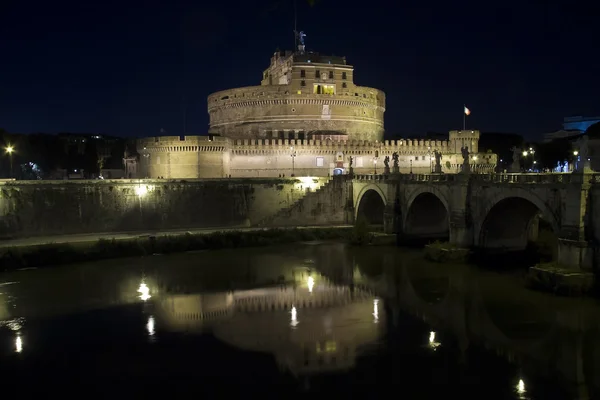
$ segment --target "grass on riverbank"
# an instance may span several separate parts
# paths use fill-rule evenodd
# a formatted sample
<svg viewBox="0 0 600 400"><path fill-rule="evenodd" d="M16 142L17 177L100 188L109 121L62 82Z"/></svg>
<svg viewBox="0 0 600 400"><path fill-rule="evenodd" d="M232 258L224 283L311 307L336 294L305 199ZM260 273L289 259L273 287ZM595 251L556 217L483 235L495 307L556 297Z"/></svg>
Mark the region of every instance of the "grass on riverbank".
<svg viewBox="0 0 600 400"><path fill-rule="evenodd" d="M36 268L48 266L124 257L143 256L153 254L166 254L191 251L265 246L315 240L347 240L351 238L352 228L318 228L313 229L275 229L247 232L234 231L218 232L207 234L186 234L117 240L110 240L102 239L94 242L66 243L55 243L33 246L3 248L0 252L0 265L2 270L11 270L23 268Z"/></svg>

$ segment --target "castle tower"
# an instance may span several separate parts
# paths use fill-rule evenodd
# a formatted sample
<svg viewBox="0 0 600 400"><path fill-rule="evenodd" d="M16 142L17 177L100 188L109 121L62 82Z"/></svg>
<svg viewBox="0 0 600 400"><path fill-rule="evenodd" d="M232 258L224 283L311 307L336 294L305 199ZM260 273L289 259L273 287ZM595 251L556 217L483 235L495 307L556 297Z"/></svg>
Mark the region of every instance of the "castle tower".
<svg viewBox="0 0 600 400"><path fill-rule="evenodd" d="M235 139L324 139L382 141L384 130L385 94L381 90L355 85L353 77L354 68L347 64L345 57L326 56L306 51L301 44L298 51L276 52L271 58L270 66L263 72L261 85L230 89L211 94L208 98L208 111L210 119L209 133Z"/></svg>
<svg viewBox="0 0 600 400"><path fill-rule="evenodd" d="M449 152L457 154L461 154L461 148L467 146L470 154L478 153L478 143L480 136L480 131L476 130L457 130L449 132Z"/></svg>

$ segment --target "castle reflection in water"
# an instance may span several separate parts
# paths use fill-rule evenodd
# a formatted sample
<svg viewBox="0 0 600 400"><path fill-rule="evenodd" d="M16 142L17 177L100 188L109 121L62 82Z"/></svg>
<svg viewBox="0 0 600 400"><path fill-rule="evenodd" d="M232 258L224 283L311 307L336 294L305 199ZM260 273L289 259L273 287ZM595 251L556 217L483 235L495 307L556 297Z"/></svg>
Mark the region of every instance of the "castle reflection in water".
<svg viewBox="0 0 600 400"><path fill-rule="evenodd" d="M511 379L512 390L520 396L528 393L533 377L565 380L573 390L575 398L593 398L600 385L597 372L600 359L598 340L600 307L592 300L558 298L527 290L510 277L465 266L443 267L425 262L421 254L393 248L350 248L342 244L321 244L153 257L96 263L34 271L17 271L0 275L0 333L9 331L12 351L25 355L36 350L30 344L30 321L87 313L93 310L119 309L128 305L141 308L145 332L150 341L161 341L161 335L170 333L211 334L221 341L239 349L271 354L281 368L299 375L351 370L359 366L361 356L407 338L390 338L390 330L415 331L409 318L426 322L418 330L420 346L431 354L440 354L451 346L463 363L468 365L472 349L485 349L516 366L518 372Z"/></svg>

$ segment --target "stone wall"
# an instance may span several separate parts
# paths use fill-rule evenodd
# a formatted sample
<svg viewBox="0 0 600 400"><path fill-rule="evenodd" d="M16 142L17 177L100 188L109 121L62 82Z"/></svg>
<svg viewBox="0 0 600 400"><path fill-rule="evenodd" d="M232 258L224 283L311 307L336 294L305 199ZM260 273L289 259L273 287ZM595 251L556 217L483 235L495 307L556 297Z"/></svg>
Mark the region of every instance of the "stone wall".
<svg viewBox="0 0 600 400"><path fill-rule="evenodd" d="M293 204L305 195L307 186L315 189L326 183L324 179L313 178L309 180L275 179L261 179L227 180L223 179L182 181L150 180L126 180L15 182L0 183L0 238L10 238L49 235L182 229L248 226L255 224Z"/></svg>
<svg viewBox="0 0 600 400"><path fill-rule="evenodd" d="M349 90L332 95L305 93L300 93L290 85L275 85L238 88L211 94L208 99L208 109L210 120L210 133L232 138L278 138L279 132L302 132L309 136L312 132L330 131L343 133L356 140L382 140L384 130L385 95L377 89L356 86Z"/></svg>
<svg viewBox="0 0 600 400"><path fill-rule="evenodd" d="M289 208L282 209L272 217L268 219L268 226L303 226L336 225L353 224L354 218L352 204L348 199L352 199L352 185L347 183L347 177L340 176L334 178L326 185L314 191L308 193Z"/></svg>
<svg viewBox="0 0 600 400"><path fill-rule="evenodd" d="M435 160L433 152L437 150L442 154L441 166L444 173L460 172L463 162L462 155L453 152L454 141L424 140L403 139L378 142L356 141L265 139L243 139L233 140L221 137L195 136L184 136L180 137L158 137L142 139L137 143L141 153L140 162L141 177L174 179L240 177L278 177L282 175L288 176L332 176L336 172L347 173L352 156L354 172L358 174L384 173L384 157L390 157L390 169L393 164L391 157L394 152L399 153L399 167L401 173L430 173L434 168ZM494 171L497 164L497 155L490 153L472 153L470 163L474 172L490 173Z"/></svg>

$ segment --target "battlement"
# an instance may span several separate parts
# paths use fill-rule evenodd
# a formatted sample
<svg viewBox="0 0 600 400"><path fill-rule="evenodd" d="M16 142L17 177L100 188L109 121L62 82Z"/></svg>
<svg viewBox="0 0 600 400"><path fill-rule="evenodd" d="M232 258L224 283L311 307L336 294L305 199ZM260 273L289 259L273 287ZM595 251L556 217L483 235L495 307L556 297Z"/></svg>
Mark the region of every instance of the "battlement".
<svg viewBox="0 0 600 400"><path fill-rule="evenodd" d="M138 140L138 150L141 154L148 153L190 152L223 152L227 150L230 141L226 138L215 136L158 136L154 137L144 138Z"/></svg>
<svg viewBox="0 0 600 400"><path fill-rule="evenodd" d="M408 152L418 154L425 154L436 150L442 153L450 153L449 141L417 139L386 140L382 142L377 142L353 140L344 141L322 140L304 140L282 139L239 139L237 140L232 140L232 150L237 151L256 151L254 150L284 151L289 152L291 147L298 151L304 150L309 151L372 152L378 151L386 153L397 152L401 154Z"/></svg>
<svg viewBox="0 0 600 400"><path fill-rule="evenodd" d="M350 106L374 108L378 107L385 112L385 95L383 91L374 88L361 86L352 86L346 90L340 91L335 94L312 94L295 92L290 85L278 85L266 86L254 86L225 90L213 93L208 98L208 109L209 113L214 110L220 108L265 106L280 105L323 104L337 106Z"/></svg>

